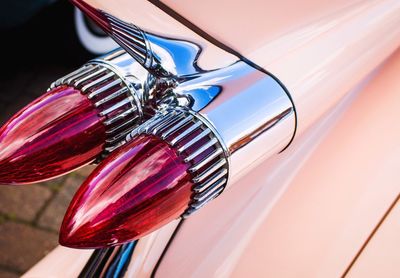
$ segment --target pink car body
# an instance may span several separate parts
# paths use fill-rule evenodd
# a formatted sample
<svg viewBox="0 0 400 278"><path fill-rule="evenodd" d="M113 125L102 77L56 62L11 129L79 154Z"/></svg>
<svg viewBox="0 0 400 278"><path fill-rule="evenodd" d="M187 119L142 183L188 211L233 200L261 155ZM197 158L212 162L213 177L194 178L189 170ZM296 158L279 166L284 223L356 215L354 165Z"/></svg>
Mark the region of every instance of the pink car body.
<svg viewBox="0 0 400 278"><path fill-rule="evenodd" d="M85 2L118 18L160 34L169 34L178 30L184 36L193 26L242 55L278 78L291 94L297 112L297 130L294 140L287 149L254 166L247 174L237 178L223 194L180 224L177 220L142 238L137 243L126 277L278 277L399 277L400 254L396 247L399 243L400 191L400 109L400 52L395 50L400 46L400 4L399 0L359 1L325 1L305 0L297 3L285 0L276 2L251 0L244 2L220 1L165 1L161 2L137 0L90 0ZM26 277L77 277L91 254L91 250L78 250L58 247L23 276ZM229 63L231 57L222 52L214 51L201 58L199 64ZM191 22L186 26L170 16Z"/></svg>

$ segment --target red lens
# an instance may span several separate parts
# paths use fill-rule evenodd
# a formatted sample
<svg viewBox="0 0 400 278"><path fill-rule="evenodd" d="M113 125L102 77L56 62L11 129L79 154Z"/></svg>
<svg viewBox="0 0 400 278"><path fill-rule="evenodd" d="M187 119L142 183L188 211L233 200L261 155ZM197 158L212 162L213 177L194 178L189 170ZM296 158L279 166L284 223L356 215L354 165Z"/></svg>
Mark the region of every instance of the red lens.
<svg viewBox="0 0 400 278"><path fill-rule="evenodd" d="M113 153L100 164L80 188L71 203L65 216L60 233L60 244L68 247L81 248L97 248L116 245L131 241L151 232L174 219L178 218L187 208L190 201L192 184L190 175L187 171L188 167L170 146L165 142L153 136L142 135Z"/></svg>
<svg viewBox="0 0 400 278"><path fill-rule="evenodd" d="M77 89L66 86L60 86L48 92L21 110L0 129L0 184L18 184L31 183L49 179L64 174L92 161L102 152L105 139L105 129L102 123L102 118L98 116L98 112L90 101Z"/></svg>

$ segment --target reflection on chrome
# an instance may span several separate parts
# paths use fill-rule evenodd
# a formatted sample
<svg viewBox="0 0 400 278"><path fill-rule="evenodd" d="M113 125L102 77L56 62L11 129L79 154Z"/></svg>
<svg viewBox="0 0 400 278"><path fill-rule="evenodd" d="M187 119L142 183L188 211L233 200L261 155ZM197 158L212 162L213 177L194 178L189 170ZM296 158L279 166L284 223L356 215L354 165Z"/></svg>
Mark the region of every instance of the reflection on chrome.
<svg viewBox="0 0 400 278"><path fill-rule="evenodd" d="M202 43L189 37L185 38L169 38L144 31L139 27L131 23L125 22L105 12L96 11L106 19L108 23L106 31L143 67L147 70L148 74L141 74L142 90L139 96L145 116L143 125L133 131L125 140L134 137L138 130L148 130L149 123L145 120L153 121L160 118L159 113L164 114L171 110L183 109L210 128L210 139L217 138L220 146L225 150L223 153L226 161L229 161L229 166L225 166L230 175L224 181L222 188L244 174L256 164L260 163L267 158L282 151L290 142L294 135L295 127L295 115L293 105L287 93L275 79L267 74L258 70L236 57L231 61L230 65L219 66L215 65L210 69L201 68L198 63L205 51L219 47L208 44L206 50L201 47ZM122 63L113 62L113 67L121 68L125 76L138 76L135 68L131 66L135 62L124 59ZM107 63L107 59L101 60ZM223 191L219 190L217 195Z"/></svg>

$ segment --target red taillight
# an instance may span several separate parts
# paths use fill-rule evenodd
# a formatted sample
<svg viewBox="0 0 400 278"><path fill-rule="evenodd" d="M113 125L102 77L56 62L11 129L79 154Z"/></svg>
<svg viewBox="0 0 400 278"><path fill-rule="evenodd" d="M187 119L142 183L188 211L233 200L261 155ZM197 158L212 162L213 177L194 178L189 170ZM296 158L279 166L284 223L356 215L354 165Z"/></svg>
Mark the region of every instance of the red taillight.
<svg viewBox="0 0 400 278"><path fill-rule="evenodd" d="M60 243L65 246L79 248L93 248L117 245L131 241L156 229L181 215L188 206L191 198L193 184L191 180L191 176L188 172L188 167L167 143L153 136L141 135L112 154L99 165L80 188L71 203L65 216L60 233Z"/></svg>
<svg viewBox="0 0 400 278"><path fill-rule="evenodd" d="M79 90L68 86L61 86L53 89L24 108L6 123L0 130L0 184L11 184L30 183L48 179L66 173L92 161L102 150L105 140L105 129L102 123L102 119L93 105Z"/></svg>
<svg viewBox="0 0 400 278"><path fill-rule="evenodd" d="M0 130L0 184L22 184L38 182L65 174L107 154L125 142L125 137L141 120L141 110L134 83L129 83L122 77L107 66L95 63L88 63L79 69L54 82L50 91L27 106L6 123ZM120 61L126 54L120 50L110 55Z"/></svg>

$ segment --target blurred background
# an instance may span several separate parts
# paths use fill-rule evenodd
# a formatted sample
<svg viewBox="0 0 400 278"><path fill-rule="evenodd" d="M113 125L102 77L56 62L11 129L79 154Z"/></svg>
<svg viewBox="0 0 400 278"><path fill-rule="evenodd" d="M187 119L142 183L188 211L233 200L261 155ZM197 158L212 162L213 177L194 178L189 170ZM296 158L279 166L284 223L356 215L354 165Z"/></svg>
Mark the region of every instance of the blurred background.
<svg viewBox="0 0 400 278"><path fill-rule="evenodd" d="M78 13L68 1L30 0L4 1L0 13L0 25L2 37L1 43L2 53L1 61L2 67L0 78L0 123L2 124L10 117L24 106L45 92L49 85L58 78L70 72L98 54L115 48L115 44L99 30L88 20ZM56 246L58 241L58 231L65 211L75 191L89 173L93 167L89 166L68 175L52 181L26 186L0 186L0 278L18 277L32 266Z"/></svg>

